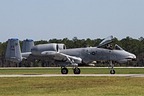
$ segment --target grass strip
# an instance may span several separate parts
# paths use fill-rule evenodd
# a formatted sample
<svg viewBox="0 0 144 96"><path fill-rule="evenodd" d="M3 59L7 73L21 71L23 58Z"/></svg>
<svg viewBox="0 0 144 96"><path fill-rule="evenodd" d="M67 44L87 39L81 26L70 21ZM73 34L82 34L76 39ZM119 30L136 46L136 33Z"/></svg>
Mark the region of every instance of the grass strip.
<svg viewBox="0 0 144 96"><path fill-rule="evenodd" d="M0 96L122 96L120 95L127 96L144 96L144 78L130 77L41 77L27 78L21 77L19 78L0 78Z"/></svg>
<svg viewBox="0 0 144 96"><path fill-rule="evenodd" d="M61 74L61 68L20 68L22 69L18 68L11 69L7 68L9 69L3 68L5 69L0 69L0 74ZM81 74L109 74L110 69L108 68L80 68L81 70ZM115 68L116 74L144 74L144 68ZM73 72L72 68L68 68L69 70L69 74L73 74Z"/></svg>

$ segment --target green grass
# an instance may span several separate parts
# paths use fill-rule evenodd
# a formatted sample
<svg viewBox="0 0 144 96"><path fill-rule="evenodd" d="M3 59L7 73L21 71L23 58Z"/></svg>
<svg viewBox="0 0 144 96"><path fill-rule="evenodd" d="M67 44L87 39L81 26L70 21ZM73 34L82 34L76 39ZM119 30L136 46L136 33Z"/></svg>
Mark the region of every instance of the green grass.
<svg viewBox="0 0 144 96"><path fill-rule="evenodd" d="M14 68L10 69L12 68L8 69L10 68L7 69L3 68L5 69L0 69L0 74L59 74L60 72L60 68Z"/></svg>
<svg viewBox="0 0 144 96"><path fill-rule="evenodd" d="M0 74L61 74L61 68L57 67L59 68L3 68L5 69L1 68L0 70ZM116 74L144 74L144 68L115 68ZM108 68L80 68L81 70L81 74L109 74L109 70L111 69ZM72 68L68 68L69 70L69 74L73 74L73 72Z"/></svg>
<svg viewBox="0 0 144 96"><path fill-rule="evenodd" d="M142 77L92 77L25 77L27 78L22 77L18 77L6 78L2 77L1 79L0 77L0 96L144 96L144 78ZM0 74L61 74L60 72L60 68L1 68L0 70ZM117 68L115 69L117 74L144 74L144 68ZM84 74L109 74L109 69L107 68L81 68L81 73ZM72 70L73 69L69 68L69 74L73 74Z"/></svg>
<svg viewBox="0 0 144 96"><path fill-rule="evenodd" d="M144 78L128 77L42 77L26 78L20 77L22 78L0 78L0 96L144 96Z"/></svg>

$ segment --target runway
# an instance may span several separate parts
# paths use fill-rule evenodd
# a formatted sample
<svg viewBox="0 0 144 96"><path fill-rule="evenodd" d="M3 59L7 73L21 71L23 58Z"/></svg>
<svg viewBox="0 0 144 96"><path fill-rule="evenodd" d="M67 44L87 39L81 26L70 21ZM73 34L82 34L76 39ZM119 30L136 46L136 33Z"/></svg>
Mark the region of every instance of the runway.
<svg viewBox="0 0 144 96"><path fill-rule="evenodd" d="M100 77L144 77L144 74L65 74L67 75L61 74L16 74L14 75L0 75L0 78L5 77L58 77L62 76L61 77L73 76L76 77L74 76L79 76L82 77L80 76L86 77L93 76L97 77L95 76Z"/></svg>

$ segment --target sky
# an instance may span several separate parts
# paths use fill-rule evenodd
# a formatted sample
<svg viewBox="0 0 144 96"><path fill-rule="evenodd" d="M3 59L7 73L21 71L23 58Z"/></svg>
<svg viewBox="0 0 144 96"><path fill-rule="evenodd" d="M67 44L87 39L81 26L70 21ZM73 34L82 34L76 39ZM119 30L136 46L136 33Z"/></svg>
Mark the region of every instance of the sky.
<svg viewBox="0 0 144 96"><path fill-rule="evenodd" d="M4 42L8 40L10 38L17 38L21 40L28 39L32 39L37 41L40 40L47 40L56 38L57 39L61 39L65 38L72 39L73 37L77 37L79 39L85 39L89 38L92 39L103 38L107 37L111 35L119 39L122 39L128 36L137 39L141 37L144 37L144 0L0 0L0 42Z"/></svg>

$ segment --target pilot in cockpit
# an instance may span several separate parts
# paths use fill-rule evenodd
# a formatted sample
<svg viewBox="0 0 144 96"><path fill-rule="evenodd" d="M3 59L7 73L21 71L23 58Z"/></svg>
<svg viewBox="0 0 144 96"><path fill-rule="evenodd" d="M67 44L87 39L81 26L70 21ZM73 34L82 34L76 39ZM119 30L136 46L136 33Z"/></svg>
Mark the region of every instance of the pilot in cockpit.
<svg viewBox="0 0 144 96"><path fill-rule="evenodd" d="M107 49L114 50L124 50L118 45L116 43L114 47L112 44L107 44L105 48Z"/></svg>
<svg viewBox="0 0 144 96"><path fill-rule="evenodd" d="M113 50L113 48L112 44L107 44L106 46L106 50L107 49Z"/></svg>

